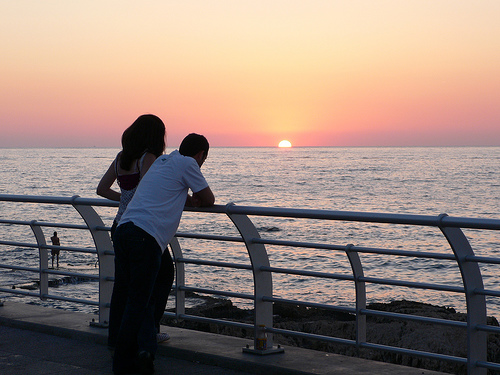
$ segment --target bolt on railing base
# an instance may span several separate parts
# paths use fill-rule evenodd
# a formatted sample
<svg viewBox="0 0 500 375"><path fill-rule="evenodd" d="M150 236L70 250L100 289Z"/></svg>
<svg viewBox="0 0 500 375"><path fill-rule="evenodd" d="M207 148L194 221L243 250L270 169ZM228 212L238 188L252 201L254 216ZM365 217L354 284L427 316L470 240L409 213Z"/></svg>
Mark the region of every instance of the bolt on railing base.
<svg viewBox="0 0 500 375"><path fill-rule="evenodd" d="M271 354L275 354L284 353L284 348L282 348L279 344L277 347L269 348L262 350L253 348L255 347L253 346L247 345L246 347L242 348L243 353L248 353L262 356Z"/></svg>
<svg viewBox="0 0 500 375"><path fill-rule="evenodd" d="M108 322L106 321L102 322L96 322L95 319L91 319L93 320L88 324L92 327L99 328L103 328L107 329L109 326Z"/></svg>

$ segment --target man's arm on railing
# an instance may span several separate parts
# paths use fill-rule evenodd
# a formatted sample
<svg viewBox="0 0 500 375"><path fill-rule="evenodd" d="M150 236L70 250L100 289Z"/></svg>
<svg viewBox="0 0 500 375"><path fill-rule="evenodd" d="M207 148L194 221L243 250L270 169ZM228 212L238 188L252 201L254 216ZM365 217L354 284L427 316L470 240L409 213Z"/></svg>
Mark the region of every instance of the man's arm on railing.
<svg viewBox="0 0 500 375"><path fill-rule="evenodd" d="M191 207L208 207L213 206L215 202L215 198L213 193L208 185L207 187L198 192L192 194L192 196L188 195L186 202L186 206Z"/></svg>

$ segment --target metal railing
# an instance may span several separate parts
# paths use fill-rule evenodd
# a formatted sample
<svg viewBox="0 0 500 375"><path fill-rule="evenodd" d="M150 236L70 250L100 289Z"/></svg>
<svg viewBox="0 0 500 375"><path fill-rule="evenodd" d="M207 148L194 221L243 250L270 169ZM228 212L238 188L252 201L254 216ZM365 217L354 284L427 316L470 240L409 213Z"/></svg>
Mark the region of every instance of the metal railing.
<svg viewBox="0 0 500 375"><path fill-rule="evenodd" d="M263 354L279 352L283 350L274 344L273 334L320 340L325 342L452 362L466 366L468 374L486 374L487 370L500 371L500 364L487 361L487 334L500 334L500 328L487 324L486 297L500 297L500 291L485 289L479 264L500 264L500 258L476 256L462 229L500 230L500 220L451 217L444 214L435 216L273 208L228 205L202 209L186 208L186 210L202 215L223 214L230 218L240 235L234 236L179 232L170 244L176 265L175 300L175 313L165 313L180 319L212 323L254 330L254 347L246 350ZM0 195L0 202L11 202L68 205L73 206L84 220L85 225L15 220L0 214L0 224L31 227L37 244L0 239L0 245L34 248L39 250L39 267L32 268L21 265L0 264L1 269L29 271L39 273L39 293L15 289L0 288L0 292L21 295L36 296L42 299L61 299L73 302L99 306L99 324L105 326L109 316L109 304L114 279L113 258L114 253L107 228L93 207L116 207L117 203L95 198ZM261 216L277 218L301 218L305 219L365 223L384 223L388 224L439 228L452 250L450 254L363 247L346 244L341 245L262 238L249 216ZM467 333L467 357L459 357L367 342L366 336L368 316L407 321L421 322L465 329ZM367 309L366 284L388 285L465 294L467 317L466 322ZM437 284L418 281L406 281L364 276L360 254L374 254L447 260L457 262L463 286ZM280 329L273 326L273 303L278 303L321 308L355 315L355 340ZM355 307L351 308L275 297L273 293L273 274L285 274L348 281L354 284ZM345 252L352 271L351 275L293 269L271 266L266 245L328 250ZM245 270L251 270L253 274L253 293L241 293L219 290L190 287L185 284L185 263ZM253 324L190 315L186 314L186 292L191 292L248 300L253 302L254 312ZM242 243L247 249L250 262L245 264L184 258L178 238L183 238ZM49 293L49 274L76 276L99 280L99 302L57 296ZM49 269L48 264L48 251L53 248L96 254L99 263L98 275L81 274ZM67 228L90 231L96 249L51 246L46 243L43 227ZM268 337L263 351L258 349L257 337L263 330Z"/></svg>

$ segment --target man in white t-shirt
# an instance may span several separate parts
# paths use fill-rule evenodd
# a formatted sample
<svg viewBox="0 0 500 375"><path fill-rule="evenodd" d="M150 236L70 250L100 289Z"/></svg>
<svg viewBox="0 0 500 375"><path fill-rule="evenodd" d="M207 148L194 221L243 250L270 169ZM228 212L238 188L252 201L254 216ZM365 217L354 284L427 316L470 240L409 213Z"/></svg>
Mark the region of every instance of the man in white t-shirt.
<svg viewBox="0 0 500 375"><path fill-rule="evenodd" d="M111 301L108 344L115 349L113 364L113 373L118 374L136 372L147 374L154 372L153 360L157 347L154 317L154 299L152 295L163 252L168 252L167 246L175 234L185 205L192 206L212 206L215 200L214 196L200 169L207 157L209 148L208 142L204 136L192 133L183 140L179 148L168 155L161 155L152 165L139 184L133 198L125 211L113 236L115 252L115 282ZM192 195L187 194L190 188Z"/></svg>

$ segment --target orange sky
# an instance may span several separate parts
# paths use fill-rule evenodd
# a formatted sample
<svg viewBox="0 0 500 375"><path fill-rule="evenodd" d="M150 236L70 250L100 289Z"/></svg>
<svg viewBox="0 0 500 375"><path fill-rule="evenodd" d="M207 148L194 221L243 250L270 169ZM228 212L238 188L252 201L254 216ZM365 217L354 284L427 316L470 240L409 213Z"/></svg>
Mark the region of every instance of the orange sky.
<svg viewBox="0 0 500 375"><path fill-rule="evenodd" d="M285 0L109 1L105 0L57 1L20 0L0 2L0 147L118 147L122 131L142 113L155 113L163 119L167 127L169 146L176 147L187 132L198 132L207 136L212 146L276 146L281 139L289 139L294 146L335 146L500 145L500 0L459 1L453 0L306 0Z"/></svg>

